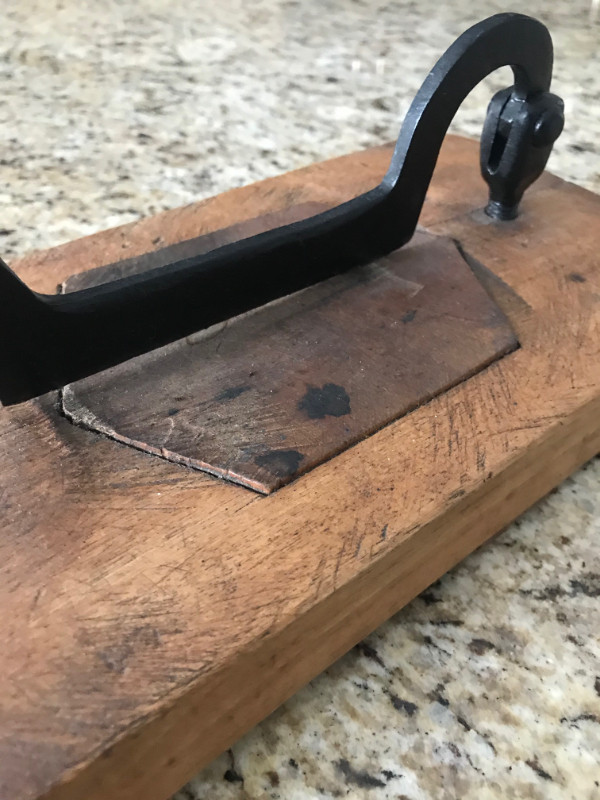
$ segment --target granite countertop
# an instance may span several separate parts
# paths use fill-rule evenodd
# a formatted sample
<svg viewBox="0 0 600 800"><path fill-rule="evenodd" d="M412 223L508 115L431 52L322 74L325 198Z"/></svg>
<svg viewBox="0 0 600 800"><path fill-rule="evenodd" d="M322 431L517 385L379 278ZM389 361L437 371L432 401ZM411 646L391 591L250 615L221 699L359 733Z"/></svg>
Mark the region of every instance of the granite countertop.
<svg viewBox="0 0 600 800"><path fill-rule="evenodd" d="M434 60L468 25L494 12L524 8L511 0L461 0L394 3L377 0L263 0L252 2L189 3L182 0L104 0L4 0L0 13L3 35L0 45L0 162L6 182L0 194L0 251L7 260L26 251L49 246L325 158L394 139L404 112ZM594 460L482 549L469 557L217 759L176 795L176 800L309 799L339 797L406 800L516 798L593 800L600 794L600 460ZM531 1L525 10L549 24L557 50L554 90L565 98L568 123L549 164L554 172L600 193L600 23L585 0ZM511 82L501 71L475 90L456 117L454 130L477 136L491 92Z"/></svg>

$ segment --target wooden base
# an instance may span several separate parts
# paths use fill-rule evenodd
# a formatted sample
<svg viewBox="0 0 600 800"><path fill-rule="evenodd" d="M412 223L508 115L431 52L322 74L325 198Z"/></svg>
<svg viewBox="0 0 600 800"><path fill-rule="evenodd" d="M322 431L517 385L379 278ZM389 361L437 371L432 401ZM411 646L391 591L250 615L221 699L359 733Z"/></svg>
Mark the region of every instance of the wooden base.
<svg viewBox="0 0 600 800"><path fill-rule="evenodd" d="M56 412L56 397L0 410L0 589L3 607L0 662L0 797L82 800L167 797L198 769L415 595L600 450L600 263L597 258L600 198L546 175L529 192L517 221L497 224L482 214L486 191L477 174L477 144L450 136L444 146L421 221L429 230L456 238L474 258L493 270L487 284L517 333L521 348L266 498L148 455L73 426ZM24 259L14 267L34 288L49 292L85 263L97 267L168 244L303 202L337 203L377 184L389 163L390 148L379 148L316 166Z"/></svg>

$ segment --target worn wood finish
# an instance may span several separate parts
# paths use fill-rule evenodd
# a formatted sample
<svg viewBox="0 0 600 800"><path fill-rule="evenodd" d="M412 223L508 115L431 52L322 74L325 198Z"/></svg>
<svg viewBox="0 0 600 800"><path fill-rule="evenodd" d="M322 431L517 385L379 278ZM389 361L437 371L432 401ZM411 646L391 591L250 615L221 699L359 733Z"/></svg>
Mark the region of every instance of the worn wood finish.
<svg viewBox="0 0 600 800"><path fill-rule="evenodd" d="M600 449L600 269L598 241L600 198L546 175L525 198L522 217L511 223L493 223L481 214L486 192L477 174L477 144L450 137L444 147L421 221L431 230L458 238L472 256L495 273L486 277L517 332L521 348L267 498L143 453L75 427L56 413L54 397L0 410L0 589L2 606L0 666L0 796L17 800L44 797L54 800L163 799L216 754L435 579L525 509ZM34 288L50 291L83 265L96 266L145 252L160 235L167 244L301 202L335 203L378 183L391 153L383 147L324 164L24 259L15 268Z"/></svg>
<svg viewBox="0 0 600 800"><path fill-rule="evenodd" d="M409 245L361 269L355 269L245 315L67 386L62 393L62 409L73 422L150 453L205 471L268 494L515 349L519 344L504 314L485 291L451 240L418 232ZM131 260L132 270L120 265L93 270L65 283L83 288L144 269L144 259ZM247 235L247 225L240 225L209 237L214 247ZM275 223L271 214L252 222L252 230L267 229ZM202 252L206 246L202 236L194 246L186 242L187 253ZM298 218L302 211L292 208L279 224Z"/></svg>

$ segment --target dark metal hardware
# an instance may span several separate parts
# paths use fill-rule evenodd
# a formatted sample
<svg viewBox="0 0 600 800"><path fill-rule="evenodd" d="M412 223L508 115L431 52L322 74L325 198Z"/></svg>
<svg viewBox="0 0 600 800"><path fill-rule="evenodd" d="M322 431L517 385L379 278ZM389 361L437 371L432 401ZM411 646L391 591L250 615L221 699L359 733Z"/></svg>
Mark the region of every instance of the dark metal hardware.
<svg viewBox="0 0 600 800"><path fill-rule="evenodd" d="M525 191L543 172L554 143L562 131L564 123L562 99L548 92L542 92L523 101L509 88L499 92L491 99L481 139L481 171L490 191L486 212L489 216L502 220L514 219L517 215L519 203Z"/></svg>
<svg viewBox="0 0 600 800"><path fill-rule="evenodd" d="M0 260L0 399L5 405L21 402L160 346L382 256L404 245L413 235L446 130L464 97L482 78L503 65L512 65L515 84L492 99L481 139L482 173L490 188L489 215L503 220L514 217L525 188L543 171L554 141L562 129L562 101L549 92L552 68L552 39L542 23L520 14L498 14L468 29L444 54L426 78L412 104L401 129L388 172L377 188L316 216L139 275L65 295L45 295L33 292Z"/></svg>

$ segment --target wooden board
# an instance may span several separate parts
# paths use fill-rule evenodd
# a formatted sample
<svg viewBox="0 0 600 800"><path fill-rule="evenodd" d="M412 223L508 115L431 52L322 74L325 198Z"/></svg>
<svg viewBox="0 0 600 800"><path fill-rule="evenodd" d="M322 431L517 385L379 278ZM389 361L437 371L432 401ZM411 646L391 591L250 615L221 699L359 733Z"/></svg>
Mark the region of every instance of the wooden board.
<svg viewBox="0 0 600 800"><path fill-rule="evenodd" d="M445 144L420 222L430 230L457 238L472 256L491 269L490 291L509 285L516 293L499 291L496 298L516 329L521 348L268 497L158 459L71 425L57 413L53 396L0 411L0 589L2 606L0 668L0 796L18 800L41 797L66 800L163 799L244 732L406 602L600 450L600 263L598 253L600 198L546 175L527 195L519 220L496 224L482 214L486 191L478 176L476 143L450 137ZM323 164L23 259L15 268L36 290L51 291L84 264L100 266L167 244L302 202L337 203L377 184L387 167L391 149L379 148Z"/></svg>
<svg viewBox="0 0 600 800"><path fill-rule="evenodd" d="M208 472L268 494L515 349L519 345L506 317L482 286L451 239L418 232L407 246L360 269L355 269L224 323L69 385L62 392L62 410L73 422L155 455ZM92 287L113 277L143 270L144 258L135 260L131 271L119 264L86 272L66 281L66 289ZM245 224L230 227L208 238L215 247L247 235ZM186 244L188 253L205 251L205 236ZM251 222L266 230L274 223L270 214ZM295 207L281 216L280 225L299 217Z"/></svg>

